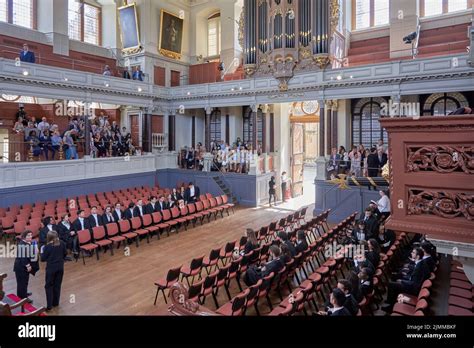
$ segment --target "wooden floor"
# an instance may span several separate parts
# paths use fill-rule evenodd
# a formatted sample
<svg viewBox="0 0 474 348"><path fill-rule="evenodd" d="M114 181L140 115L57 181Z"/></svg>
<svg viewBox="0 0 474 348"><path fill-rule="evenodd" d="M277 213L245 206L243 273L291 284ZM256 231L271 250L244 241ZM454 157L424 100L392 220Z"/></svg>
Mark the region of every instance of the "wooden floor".
<svg viewBox="0 0 474 348"><path fill-rule="evenodd" d="M140 315L167 314L167 307L161 294L155 307L153 303L156 290L154 281L165 276L170 268L189 263L193 257L208 255L211 249L223 246L226 242L240 238L245 232L246 228L259 228L289 214L294 211L276 208L240 209L229 217L219 218L215 221L174 234L169 237L163 236L161 240L154 239L148 244L143 240L138 248L134 244L130 246L130 256L125 256L121 249L115 249L115 256L101 253L99 262L95 257L86 259L85 267L81 262L66 262L60 306L52 310L49 315ZM43 269L34 277L30 277L29 291L33 293L32 298L35 306L45 306L44 271ZM12 270L14 259L3 259L0 264L0 273L9 273L5 284L7 293L16 293L16 281ZM219 294L219 305L224 304L228 299L223 288ZM206 301L206 307L214 310L215 306L210 296ZM239 291L236 285L231 292L234 297ZM307 216L311 216L313 207L309 207ZM268 311L264 305L262 314Z"/></svg>

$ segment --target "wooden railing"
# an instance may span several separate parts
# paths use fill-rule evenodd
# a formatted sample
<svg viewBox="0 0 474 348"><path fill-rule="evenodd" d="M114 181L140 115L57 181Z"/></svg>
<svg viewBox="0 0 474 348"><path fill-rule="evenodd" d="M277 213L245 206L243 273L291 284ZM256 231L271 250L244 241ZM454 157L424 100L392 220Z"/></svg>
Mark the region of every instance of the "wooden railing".
<svg viewBox="0 0 474 348"><path fill-rule="evenodd" d="M415 119L409 118L386 118L381 120L382 127L386 129L389 135L390 191L392 213L386 226L394 230L426 234L428 238L455 242L474 243L474 115L462 116L432 116Z"/></svg>

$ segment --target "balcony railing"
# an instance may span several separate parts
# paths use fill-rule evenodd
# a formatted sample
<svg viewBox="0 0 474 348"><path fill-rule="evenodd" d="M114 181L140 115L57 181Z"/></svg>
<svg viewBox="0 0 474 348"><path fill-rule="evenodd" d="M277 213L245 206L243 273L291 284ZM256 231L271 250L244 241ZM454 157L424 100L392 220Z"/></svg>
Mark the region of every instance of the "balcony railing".
<svg viewBox="0 0 474 348"><path fill-rule="evenodd" d="M152 148L154 149L158 149L159 151L163 151L167 149L168 147L168 135L163 133L152 133Z"/></svg>

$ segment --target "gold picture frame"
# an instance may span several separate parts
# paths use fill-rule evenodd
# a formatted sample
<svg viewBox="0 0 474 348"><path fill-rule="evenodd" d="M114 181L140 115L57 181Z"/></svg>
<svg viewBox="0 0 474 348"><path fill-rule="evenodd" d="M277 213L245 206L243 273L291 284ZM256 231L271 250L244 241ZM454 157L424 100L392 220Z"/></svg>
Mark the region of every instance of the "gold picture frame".
<svg viewBox="0 0 474 348"><path fill-rule="evenodd" d="M137 9L136 2L130 4L122 6L118 8L118 19L120 31L120 35L122 44L122 53L126 55L140 52L142 48L141 46L139 28Z"/></svg>
<svg viewBox="0 0 474 348"><path fill-rule="evenodd" d="M184 27L184 19L163 9L161 9L160 23L159 46L159 51L163 56L174 59L179 60L181 59L182 53L183 29Z"/></svg>

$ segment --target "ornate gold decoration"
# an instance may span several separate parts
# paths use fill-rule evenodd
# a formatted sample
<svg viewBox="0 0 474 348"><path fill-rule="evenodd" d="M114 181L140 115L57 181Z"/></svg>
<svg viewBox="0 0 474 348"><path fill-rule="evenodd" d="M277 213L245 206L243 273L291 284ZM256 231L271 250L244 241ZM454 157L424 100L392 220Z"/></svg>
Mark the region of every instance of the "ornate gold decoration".
<svg viewBox="0 0 474 348"><path fill-rule="evenodd" d="M33 140L30 140L29 145L28 157L28 161L33 161Z"/></svg>
<svg viewBox="0 0 474 348"><path fill-rule="evenodd" d="M330 25L331 39L339 23L341 10L340 8L339 1L337 0L331 0L330 5Z"/></svg>
<svg viewBox="0 0 474 348"><path fill-rule="evenodd" d="M254 64L244 64L243 70L244 68L245 73L247 76L251 76L255 73L256 67L256 65Z"/></svg>
<svg viewBox="0 0 474 348"><path fill-rule="evenodd" d="M163 9L161 9L160 29L159 40L159 51L163 56L177 60L181 59L182 48L182 44L181 42L180 52L175 52L165 49L161 48L162 44L163 26L163 18L165 13L168 15L172 16L179 20L184 22L185 21L178 16ZM181 35L185 34L181 31Z"/></svg>
<svg viewBox="0 0 474 348"><path fill-rule="evenodd" d="M388 160L387 162L382 168L382 176L388 183L390 180L390 164Z"/></svg>
<svg viewBox="0 0 474 348"><path fill-rule="evenodd" d="M308 59L311 58L312 54L310 46L306 46L308 47L301 47L299 50L299 54L300 60Z"/></svg>
<svg viewBox="0 0 474 348"><path fill-rule="evenodd" d="M313 57L314 60L317 66L322 70L326 68L326 67L330 62L330 60L329 55L325 54L323 55L317 55Z"/></svg>
<svg viewBox="0 0 474 348"><path fill-rule="evenodd" d="M59 160L64 160L64 150L62 142L60 145L59 152Z"/></svg>
<svg viewBox="0 0 474 348"><path fill-rule="evenodd" d="M238 24L238 41L242 49L244 49L244 29L245 21L244 14L244 10L241 11L243 12L241 12Z"/></svg>
<svg viewBox="0 0 474 348"><path fill-rule="evenodd" d="M342 190L348 189L347 181L346 180L347 176L344 174L338 174L337 177L334 178L329 181L331 183L338 186L339 189L344 189Z"/></svg>

